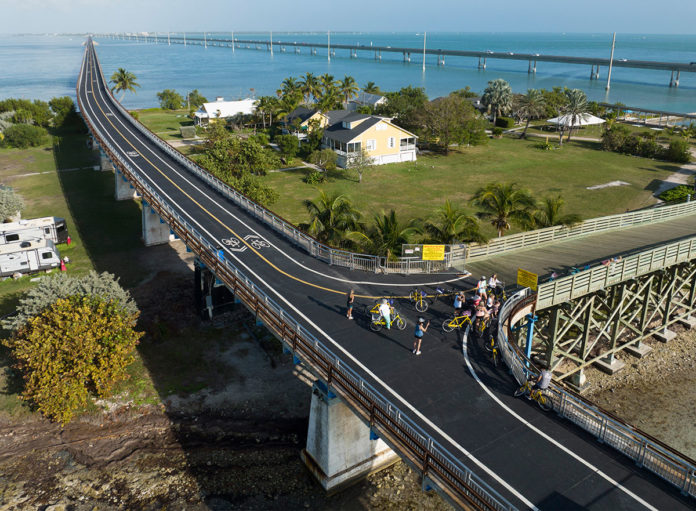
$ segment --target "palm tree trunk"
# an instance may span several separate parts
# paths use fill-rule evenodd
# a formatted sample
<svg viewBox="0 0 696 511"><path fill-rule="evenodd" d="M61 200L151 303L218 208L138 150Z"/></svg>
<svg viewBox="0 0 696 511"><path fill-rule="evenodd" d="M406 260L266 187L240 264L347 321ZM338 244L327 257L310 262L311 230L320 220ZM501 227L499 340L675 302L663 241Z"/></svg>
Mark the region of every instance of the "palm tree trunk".
<svg viewBox="0 0 696 511"><path fill-rule="evenodd" d="M530 123L530 118L527 118L526 124L522 134L520 137L522 139L526 138L526 134Z"/></svg>
<svg viewBox="0 0 696 511"><path fill-rule="evenodd" d="M575 122L571 121L571 124L569 128L569 132L568 134L567 141L570 142L572 133L573 125L574 127L574 123Z"/></svg>

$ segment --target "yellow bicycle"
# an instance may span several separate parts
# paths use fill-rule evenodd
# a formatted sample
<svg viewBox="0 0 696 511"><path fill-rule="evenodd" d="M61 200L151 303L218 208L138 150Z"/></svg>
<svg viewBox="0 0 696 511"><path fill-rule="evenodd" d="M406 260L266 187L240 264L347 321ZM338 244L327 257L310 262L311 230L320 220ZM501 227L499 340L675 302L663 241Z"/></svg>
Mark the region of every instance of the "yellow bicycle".
<svg viewBox="0 0 696 511"><path fill-rule="evenodd" d="M472 325L471 320L468 315L463 315L459 316L455 316L447 319L443 321L442 326L443 331L447 332L451 332L455 329L460 329L468 324L468 325Z"/></svg>
<svg viewBox="0 0 696 511"><path fill-rule="evenodd" d="M386 324L385 320L378 311L376 313L371 310L371 316L370 329L376 332L382 329ZM404 330L406 326L406 323L396 310L392 308L391 320L391 324L395 326L400 330Z"/></svg>
<svg viewBox="0 0 696 511"><path fill-rule="evenodd" d="M529 399L536 401L540 408L545 411L548 411L552 409L552 402L544 393L541 389L534 389L531 380L524 382L526 383L514 392L514 396L517 397L524 395Z"/></svg>

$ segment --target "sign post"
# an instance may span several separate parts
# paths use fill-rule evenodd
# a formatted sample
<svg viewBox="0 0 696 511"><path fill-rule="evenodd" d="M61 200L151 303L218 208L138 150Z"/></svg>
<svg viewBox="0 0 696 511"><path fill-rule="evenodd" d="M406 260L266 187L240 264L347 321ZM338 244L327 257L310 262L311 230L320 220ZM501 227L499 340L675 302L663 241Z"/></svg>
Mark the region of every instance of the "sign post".
<svg viewBox="0 0 696 511"><path fill-rule="evenodd" d="M533 290L533 291L537 291L538 281L538 275L534 273L518 268L517 277L517 284L522 287L527 287Z"/></svg>

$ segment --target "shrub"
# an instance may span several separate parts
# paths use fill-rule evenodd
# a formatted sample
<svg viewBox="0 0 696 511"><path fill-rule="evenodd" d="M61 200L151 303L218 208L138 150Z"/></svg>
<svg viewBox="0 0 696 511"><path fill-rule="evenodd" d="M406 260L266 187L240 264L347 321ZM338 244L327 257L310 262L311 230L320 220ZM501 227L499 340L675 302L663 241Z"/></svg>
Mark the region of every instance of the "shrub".
<svg viewBox="0 0 696 511"><path fill-rule="evenodd" d="M515 125L515 120L509 117L499 116L496 120L496 126L501 128L508 129L513 128Z"/></svg>
<svg viewBox="0 0 696 511"><path fill-rule="evenodd" d="M62 97L54 97L49 101L49 105L54 114L53 124L58 127L62 126L68 122L72 121L76 116L75 104L70 96L64 96Z"/></svg>
<svg viewBox="0 0 696 511"><path fill-rule="evenodd" d="M303 179L305 183L312 185L317 185L326 182L326 173L316 170L312 170L307 173L304 179Z"/></svg>
<svg viewBox="0 0 696 511"><path fill-rule="evenodd" d="M16 193L12 188L4 186L0 186L0 222L6 222L24 209L24 203L22 197Z"/></svg>
<svg viewBox="0 0 696 511"><path fill-rule="evenodd" d="M139 120L139 112L137 111L131 111L129 112L131 116L132 117L136 120Z"/></svg>
<svg viewBox="0 0 696 511"><path fill-rule="evenodd" d="M184 101L184 98L178 93L174 90L170 89L166 89L156 94L160 102L160 108L167 110L176 110L181 109Z"/></svg>
<svg viewBox="0 0 696 511"><path fill-rule="evenodd" d="M195 126L183 126L181 127L180 128L180 133L182 138L187 139L192 139L196 137L196 130Z"/></svg>
<svg viewBox="0 0 696 511"><path fill-rule="evenodd" d="M493 137L498 138L502 137L503 133L503 128L499 127L495 127L492 129L492 133Z"/></svg>
<svg viewBox="0 0 696 511"><path fill-rule="evenodd" d="M336 170L337 154L332 150L327 148L327 149L318 150L311 153L309 159L310 163L316 165L325 170Z"/></svg>
<svg viewBox="0 0 696 511"><path fill-rule="evenodd" d="M689 195L693 198L696 198L696 191L692 186L684 185L680 185L673 188L662 192L659 196L660 199L666 202L681 202L686 200Z"/></svg>
<svg viewBox="0 0 696 511"><path fill-rule="evenodd" d="M679 163L687 163L691 161L690 147L688 141L684 139L675 139L670 142L669 146L664 153L664 158L669 161Z"/></svg>
<svg viewBox="0 0 696 511"><path fill-rule="evenodd" d="M275 141L279 148L281 153L282 154L287 157L293 157L297 154L299 142L296 136L289 134L284 135L279 135L275 137Z"/></svg>
<svg viewBox="0 0 696 511"><path fill-rule="evenodd" d="M11 350L15 365L22 373L25 385L23 399L32 401L43 414L64 424L70 421L76 411L86 405L90 394L106 398L116 382L127 378L126 367L133 362L132 352L143 334L134 330L137 315L128 315L114 302L94 297L74 296L58 300L38 316L31 319L13 336L2 343Z"/></svg>
<svg viewBox="0 0 696 511"><path fill-rule="evenodd" d="M11 147L24 148L40 146L45 140L47 132L44 128L37 126L26 124L16 124L9 127L5 132L5 143Z"/></svg>
<svg viewBox="0 0 696 511"><path fill-rule="evenodd" d="M116 303L123 313L130 316L138 315L138 310L128 291L124 290L113 275L107 272L101 273L92 271L88 274L80 277L75 277L64 274L60 274L50 278L42 278L38 285L30 289L19 301L17 308L17 314L2 322L3 328L16 331L59 299L77 296L97 297L105 301Z"/></svg>
<svg viewBox="0 0 696 511"><path fill-rule="evenodd" d="M663 148L656 141L652 139L645 139L640 142L638 149L639 155L643 157L650 158L659 158L663 152Z"/></svg>

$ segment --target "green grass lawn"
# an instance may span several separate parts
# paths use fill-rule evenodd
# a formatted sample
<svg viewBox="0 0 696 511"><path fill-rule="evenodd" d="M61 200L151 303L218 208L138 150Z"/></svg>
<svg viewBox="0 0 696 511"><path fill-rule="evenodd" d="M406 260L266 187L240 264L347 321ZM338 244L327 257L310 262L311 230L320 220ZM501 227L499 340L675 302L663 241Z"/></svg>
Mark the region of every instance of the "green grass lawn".
<svg viewBox="0 0 696 511"><path fill-rule="evenodd" d="M181 139L179 128L183 126L193 126L193 120L188 115L188 110L176 110L172 111L155 108L137 111L139 120L152 131L165 140L174 139Z"/></svg>
<svg viewBox="0 0 696 511"><path fill-rule="evenodd" d="M415 162L378 166L363 176L363 181L360 185L352 172L339 170L330 174L329 182L321 186L328 192L335 192L347 194L359 210L370 220L374 213L395 209L403 220L416 217L423 218L430 216L447 198L470 211L475 211L467 202L476 189L490 182L515 182L530 189L536 197L561 194L567 202L567 213L579 213L584 218L606 215L646 206L655 202L651 191L659 181L677 170L678 166L667 163L601 151L595 143L573 142L558 150L544 151L537 148L538 139L520 140L513 138L490 140L489 145L464 149L460 152L451 152L449 156L423 155ZM294 223L306 221L308 217L300 201L318 196L317 188L301 181L306 172L299 170L270 174L262 179L281 193L281 199L270 208ZM631 185L587 191L586 187L605 183L617 180L625 181Z"/></svg>

